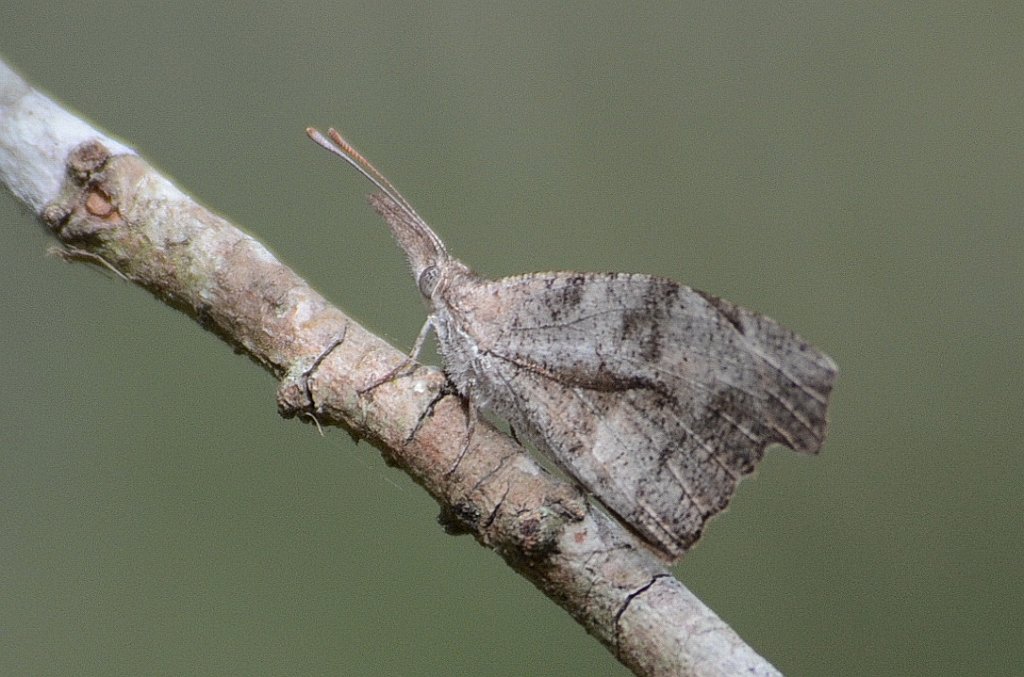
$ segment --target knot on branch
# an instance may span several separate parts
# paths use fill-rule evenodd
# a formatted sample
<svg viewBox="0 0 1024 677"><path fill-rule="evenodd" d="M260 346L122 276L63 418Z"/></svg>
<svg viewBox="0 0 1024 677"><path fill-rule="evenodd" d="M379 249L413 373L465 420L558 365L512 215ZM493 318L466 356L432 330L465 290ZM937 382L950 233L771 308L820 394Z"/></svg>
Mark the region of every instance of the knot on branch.
<svg viewBox="0 0 1024 677"><path fill-rule="evenodd" d="M499 468L477 481L468 495L452 498L437 519L449 534L472 533L482 542L495 549L503 558L517 566L530 568L543 567L551 558L559 553L567 528L583 520L587 514L587 500L576 487L562 483L554 484L549 481L524 482L520 463L524 460L516 453L506 458Z"/></svg>
<svg viewBox="0 0 1024 677"><path fill-rule="evenodd" d="M113 157L105 145L95 139L79 145L70 153L66 164L67 178L60 196L43 210L42 219L59 239L67 245L80 244L94 239L103 231L120 224L122 220L114 190L110 185L107 174L108 166Z"/></svg>

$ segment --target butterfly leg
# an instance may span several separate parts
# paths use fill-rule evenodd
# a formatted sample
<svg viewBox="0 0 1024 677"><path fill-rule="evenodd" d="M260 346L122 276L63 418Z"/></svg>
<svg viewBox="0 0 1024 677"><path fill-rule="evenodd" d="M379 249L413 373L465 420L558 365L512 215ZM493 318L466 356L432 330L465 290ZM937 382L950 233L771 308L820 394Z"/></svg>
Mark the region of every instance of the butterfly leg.
<svg viewBox="0 0 1024 677"><path fill-rule="evenodd" d="M479 411L477 407L473 405L469 397L461 399L466 410L467 420L465 441L457 457L452 465L445 473L445 477L449 477L456 471L469 450L479 417Z"/></svg>
<svg viewBox="0 0 1024 677"><path fill-rule="evenodd" d="M320 407L316 404L310 381L311 377L319 368L325 359L339 346L344 342L347 334L348 325L346 323L340 336L332 341L299 376L302 390L305 394L309 410L301 412L301 416L308 417L316 426L321 436L323 436L323 429L316 415Z"/></svg>
<svg viewBox="0 0 1024 677"><path fill-rule="evenodd" d="M428 317L421 329L412 349L407 357L400 363L383 376L364 388L357 391L360 397L367 395L377 388L400 377L402 372L404 371L417 360L423 345L433 326L432 319Z"/></svg>

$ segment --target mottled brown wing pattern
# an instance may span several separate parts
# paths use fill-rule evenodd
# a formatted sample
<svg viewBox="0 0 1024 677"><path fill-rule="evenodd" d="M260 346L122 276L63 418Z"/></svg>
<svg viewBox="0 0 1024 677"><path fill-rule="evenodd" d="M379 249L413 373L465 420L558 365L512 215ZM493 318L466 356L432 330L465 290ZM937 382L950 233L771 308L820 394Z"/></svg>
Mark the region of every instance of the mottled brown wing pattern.
<svg viewBox="0 0 1024 677"><path fill-rule="evenodd" d="M802 452L816 452L824 439L828 396L836 375L835 363L794 334L766 317L666 279L634 274L544 273L462 285L447 296L450 321L461 329L448 340L473 343L471 368L476 395L576 478L608 508L668 556L678 557L699 537L704 521L726 507L739 478L754 469L768 443L778 442Z"/></svg>

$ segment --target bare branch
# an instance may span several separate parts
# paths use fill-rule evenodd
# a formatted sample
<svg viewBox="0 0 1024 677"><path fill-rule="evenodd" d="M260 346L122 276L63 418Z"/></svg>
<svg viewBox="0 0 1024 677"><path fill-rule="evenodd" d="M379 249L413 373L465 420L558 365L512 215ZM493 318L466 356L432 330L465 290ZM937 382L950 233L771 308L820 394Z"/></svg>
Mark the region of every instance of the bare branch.
<svg viewBox="0 0 1024 677"><path fill-rule="evenodd" d="M65 257L106 266L200 323L280 379L277 404L282 415L342 427L375 443L388 461L403 469L440 503L448 531L470 533L569 612L625 665L641 675L772 675L778 673L669 573L668 569L623 528L591 505L576 488L548 474L514 441L480 421L469 437L467 411L438 370L419 366L370 389L404 360L404 355L345 316L278 260L257 240L198 205L126 147L88 126L37 92L0 61L0 179L37 213L65 249Z"/></svg>

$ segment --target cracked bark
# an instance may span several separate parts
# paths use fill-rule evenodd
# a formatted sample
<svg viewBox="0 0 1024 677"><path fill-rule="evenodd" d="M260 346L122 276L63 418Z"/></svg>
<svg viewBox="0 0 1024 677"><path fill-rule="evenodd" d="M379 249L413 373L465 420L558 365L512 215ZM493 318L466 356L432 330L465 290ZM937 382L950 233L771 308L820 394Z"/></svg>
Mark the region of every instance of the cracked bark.
<svg viewBox="0 0 1024 677"><path fill-rule="evenodd" d="M479 419L474 424L437 369L414 365L391 380L380 381L406 359L403 354L346 317L254 239L191 200L129 149L80 121L37 92L0 61L0 177L15 195L30 206L60 242L65 258L105 266L195 320L281 380L276 400L281 415L343 428L374 443L389 462L403 469L439 502L446 532L471 534L573 616L625 665L640 675L687 675L778 674L620 525L592 507L576 488L548 474L515 442ZM469 425L475 426L464 455Z"/></svg>

